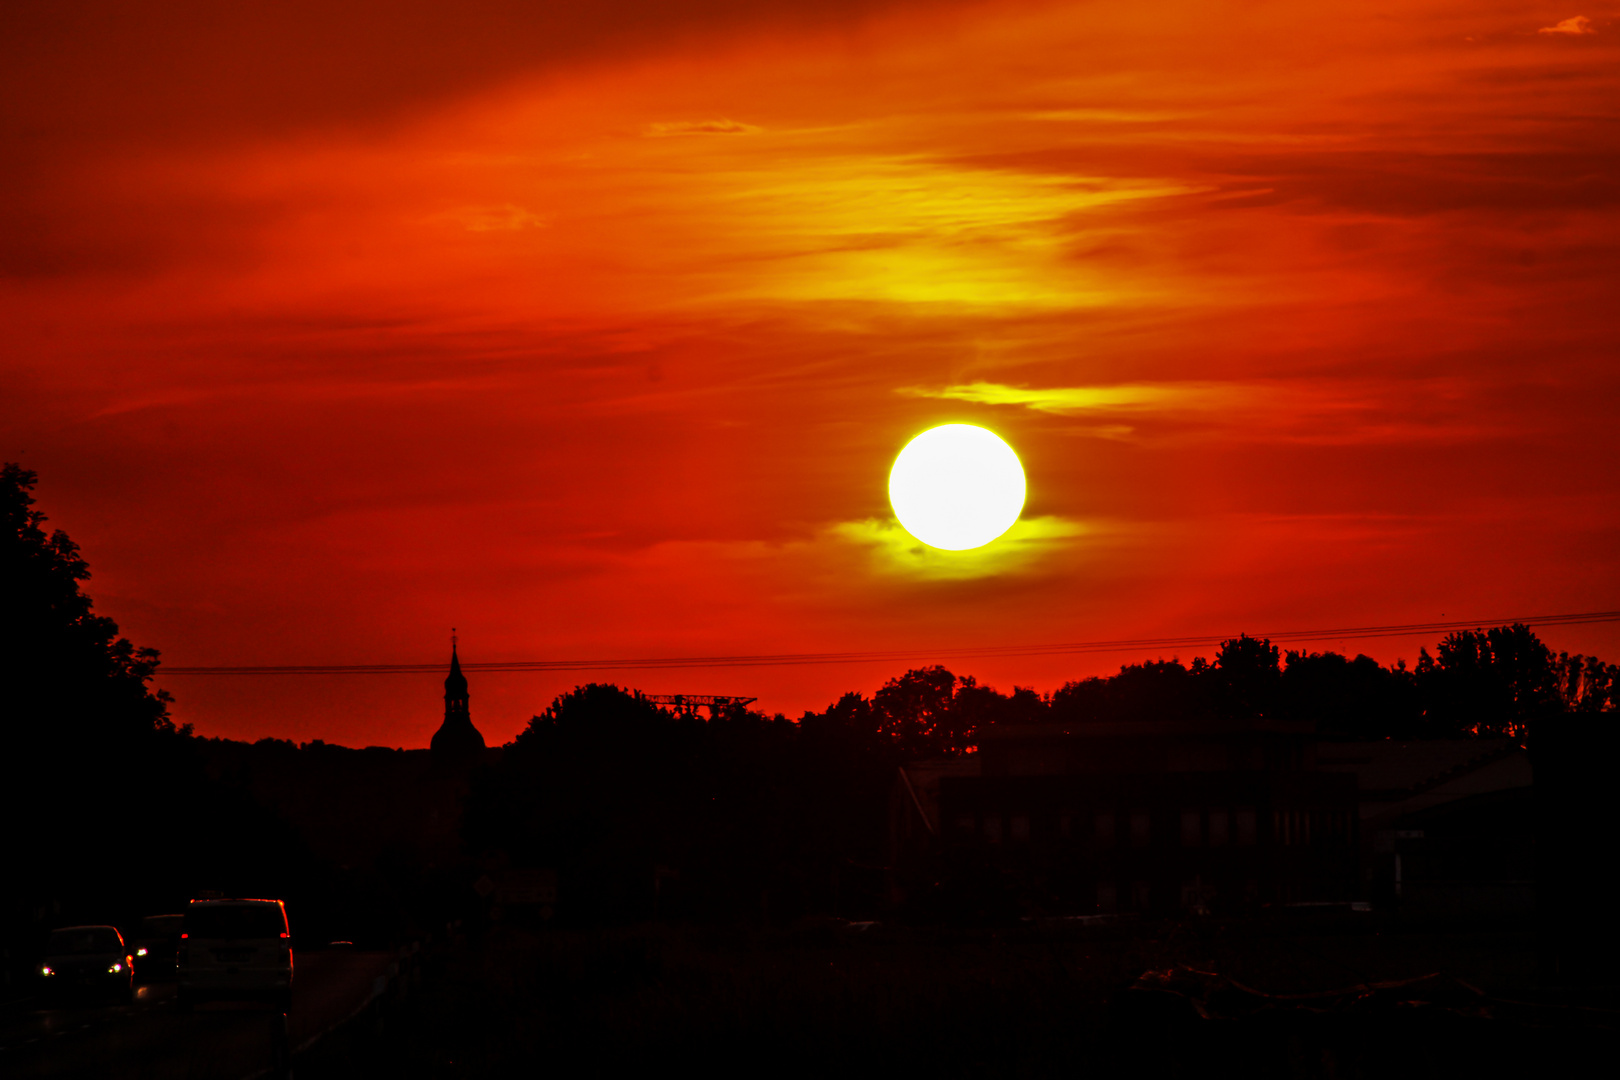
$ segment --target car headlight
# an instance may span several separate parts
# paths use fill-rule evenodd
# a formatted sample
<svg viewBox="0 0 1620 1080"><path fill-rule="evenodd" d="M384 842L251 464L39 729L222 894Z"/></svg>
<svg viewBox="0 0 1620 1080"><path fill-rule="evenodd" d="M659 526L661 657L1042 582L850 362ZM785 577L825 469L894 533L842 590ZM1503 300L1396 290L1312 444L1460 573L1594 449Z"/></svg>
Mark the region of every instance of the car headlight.
<svg viewBox="0 0 1620 1080"><path fill-rule="evenodd" d="M52 976L56 974L52 968L48 966L42 966L40 970L42 976Z"/></svg>
<svg viewBox="0 0 1620 1080"><path fill-rule="evenodd" d="M123 963L116 962L109 966L108 971L109 974L115 974L121 972L123 969Z"/></svg>
<svg viewBox="0 0 1620 1080"><path fill-rule="evenodd" d="M137 949L136 956L144 956L148 955L148 949L143 947Z"/></svg>

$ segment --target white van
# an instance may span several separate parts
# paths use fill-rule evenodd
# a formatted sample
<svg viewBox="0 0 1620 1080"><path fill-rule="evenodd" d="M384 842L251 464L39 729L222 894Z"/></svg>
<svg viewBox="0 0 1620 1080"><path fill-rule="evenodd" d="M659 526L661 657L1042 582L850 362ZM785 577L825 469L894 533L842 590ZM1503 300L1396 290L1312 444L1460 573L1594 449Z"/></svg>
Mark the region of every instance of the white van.
<svg viewBox="0 0 1620 1080"><path fill-rule="evenodd" d="M284 906L280 900L242 899L193 900L185 909L178 955L178 1001L183 1010L202 1000L265 1000L285 1012L290 1005L293 975L291 943Z"/></svg>

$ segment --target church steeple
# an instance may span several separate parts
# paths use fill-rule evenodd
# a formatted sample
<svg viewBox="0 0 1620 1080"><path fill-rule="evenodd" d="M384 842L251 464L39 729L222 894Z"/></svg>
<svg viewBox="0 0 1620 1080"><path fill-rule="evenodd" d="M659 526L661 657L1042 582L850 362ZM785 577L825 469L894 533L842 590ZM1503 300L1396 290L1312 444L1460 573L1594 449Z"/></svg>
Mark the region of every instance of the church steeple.
<svg viewBox="0 0 1620 1080"><path fill-rule="evenodd" d="M435 758L448 760L469 757L486 748L484 739L470 720L470 697L468 683L459 664L457 636L452 632L452 656L450 670L444 684L445 713L443 723L431 740L431 749Z"/></svg>
<svg viewBox="0 0 1620 1080"><path fill-rule="evenodd" d="M465 717L470 719L468 683L461 669L459 662L457 637L453 632L452 639L452 657L450 671L445 681L446 722L453 717Z"/></svg>

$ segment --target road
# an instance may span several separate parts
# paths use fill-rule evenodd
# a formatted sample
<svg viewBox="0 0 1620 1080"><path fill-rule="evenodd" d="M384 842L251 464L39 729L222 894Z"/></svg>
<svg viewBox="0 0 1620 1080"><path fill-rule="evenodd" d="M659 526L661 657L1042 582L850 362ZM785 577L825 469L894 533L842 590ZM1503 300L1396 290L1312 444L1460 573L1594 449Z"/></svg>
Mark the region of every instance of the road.
<svg viewBox="0 0 1620 1080"><path fill-rule="evenodd" d="M175 1009L173 984L142 986L131 1005L14 1011L0 1018L0 1071L6 1078L43 1077L112 1080L239 1080L266 1072L276 1061L277 1050L304 1046L363 1006L397 960L394 953L328 951L296 954L293 1005L287 1016L248 1004L217 1003L201 1005L190 1015Z"/></svg>

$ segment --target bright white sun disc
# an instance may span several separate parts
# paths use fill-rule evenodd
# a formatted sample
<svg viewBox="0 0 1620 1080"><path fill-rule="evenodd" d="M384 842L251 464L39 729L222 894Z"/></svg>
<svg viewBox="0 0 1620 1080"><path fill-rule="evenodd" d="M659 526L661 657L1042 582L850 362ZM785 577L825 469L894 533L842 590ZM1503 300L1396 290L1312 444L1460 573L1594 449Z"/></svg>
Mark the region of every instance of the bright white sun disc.
<svg viewBox="0 0 1620 1080"><path fill-rule="evenodd" d="M1018 519L1026 497L1025 477L1020 462L1011 447L991 431L974 425L950 424L930 429L912 439L900 452L889 475L889 497L896 516L908 533L933 548L956 551L981 547L1005 533Z"/></svg>

